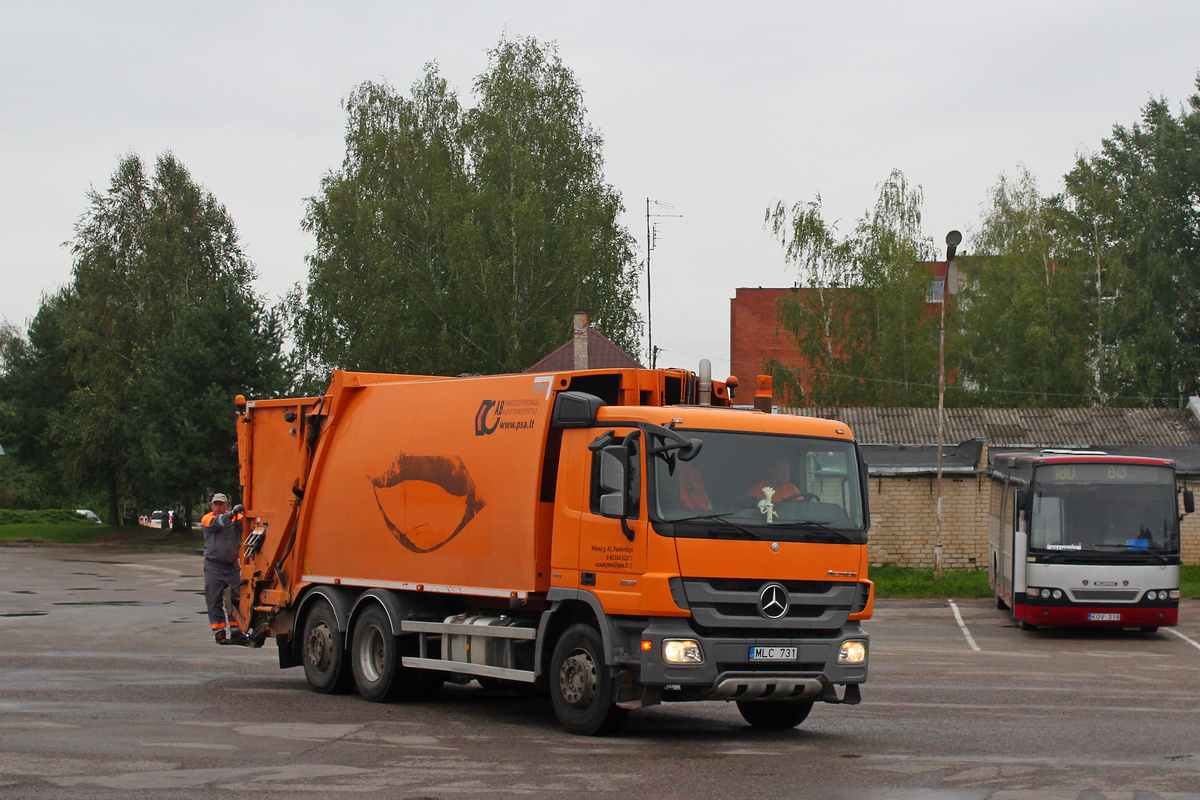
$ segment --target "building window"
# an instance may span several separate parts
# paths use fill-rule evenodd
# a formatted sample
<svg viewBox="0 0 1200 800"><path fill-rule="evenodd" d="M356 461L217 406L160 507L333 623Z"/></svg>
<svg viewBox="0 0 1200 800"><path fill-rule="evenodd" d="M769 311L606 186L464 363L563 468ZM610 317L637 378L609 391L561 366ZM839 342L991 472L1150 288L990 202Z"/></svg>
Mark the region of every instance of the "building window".
<svg viewBox="0 0 1200 800"><path fill-rule="evenodd" d="M926 303L931 304L939 304L943 302L944 286L945 281L944 277L935 277L931 282L926 298Z"/></svg>

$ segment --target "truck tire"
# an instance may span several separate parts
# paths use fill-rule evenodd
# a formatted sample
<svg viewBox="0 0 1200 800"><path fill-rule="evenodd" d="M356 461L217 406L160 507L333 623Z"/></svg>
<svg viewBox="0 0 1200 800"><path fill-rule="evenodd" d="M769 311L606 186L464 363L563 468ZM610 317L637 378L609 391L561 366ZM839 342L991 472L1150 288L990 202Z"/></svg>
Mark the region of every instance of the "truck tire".
<svg viewBox="0 0 1200 800"><path fill-rule="evenodd" d="M414 701L434 699L441 689L444 682L441 673L423 669L403 667L402 661L406 639L393 635L391 624L387 614L380 605L370 605L355 620L351 649L351 658L354 680L360 696L371 702L387 702L393 700ZM415 644L415 637L409 635L408 640Z"/></svg>
<svg viewBox="0 0 1200 800"><path fill-rule="evenodd" d="M351 661L355 684L361 697L371 702L386 702L395 698L400 676L399 650L396 638L392 633L390 621L381 606L371 605L361 613L354 624L351 648Z"/></svg>
<svg viewBox="0 0 1200 800"><path fill-rule="evenodd" d="M799 701L737 701L737 707L744 720L752 726L759 728L777 730L794 728L805 720L813 708L814 701L808 700Z"/></svg>
<svg viewBox="0 0 1200 800"><path fill-rule="evenodd" d="M621 726L628 714L627 710L616 706L617 681L613 670L604 663L602 638L598 630L587 624L575 624L566 630L557 642L551 659L550 692L555 713L563 728L573 734L593 736L613 733Z"/></svg>
<svg viewBox="0 0 1200 800"><path fill-rule="evenodd" d="M353 676L348 666L344 638L338 628L334 611L326 600L316 600L306 615L300 645L302 662L306 678L314 691L325 694L345 693L353 684Z"/></svg>

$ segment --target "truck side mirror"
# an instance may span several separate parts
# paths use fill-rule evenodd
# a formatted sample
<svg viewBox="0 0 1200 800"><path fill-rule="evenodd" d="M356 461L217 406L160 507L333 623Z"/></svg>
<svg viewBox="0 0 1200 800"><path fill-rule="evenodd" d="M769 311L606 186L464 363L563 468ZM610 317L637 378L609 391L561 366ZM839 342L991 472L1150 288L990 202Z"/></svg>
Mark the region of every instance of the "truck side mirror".
<svg viewBox="0 0 1200 800"><path fill-rule="evenodd" d="M599 511L602 516L613 518L625 518L627 511L627 496L626 492L629 454L626 446L618 444L604 447L599 454Z"/></svg>
<svg viewBox="0 0 1200 800"><path fill-rule="evenodd" d="M1185 512L1189 514L1195 512L1195 499L1193 491L1189 489L1185 489L1183 493L1184 506Z"/></svg>

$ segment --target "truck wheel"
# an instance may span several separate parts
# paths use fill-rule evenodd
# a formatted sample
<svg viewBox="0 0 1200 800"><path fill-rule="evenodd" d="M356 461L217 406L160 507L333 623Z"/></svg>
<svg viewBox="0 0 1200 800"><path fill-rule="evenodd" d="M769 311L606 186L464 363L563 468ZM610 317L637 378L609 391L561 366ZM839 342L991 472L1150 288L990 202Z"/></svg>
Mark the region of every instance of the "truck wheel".
<svg viewBox="0 0 1200 800"><path fill-rule="evenodd" d="M361 613L355 623L351 649L351 660L355 683L361 697L371 702L385 702L394 698L400 666L396 637L392 634L390 621L382 608L373 604Z"/></svg>
<svg viewBox="0 0 1200 800"><path fill-rule="evenodd" d="M301 656L306 678L314 691L326 694L344 693L351 688L353 676L348 668L343 635L339 632L333 608L326 601L320 600L314 604L306 615L301 642Z"/></svg>
<svg viewBox="0 0 1200 800"><path fill-rule="evenodd" d="M737 707L744 720L754 727L777 730L794 728L802 723L813 709L814 700L800 701L737 701Z"/></svg>
<svg viewBox="0 0 1200 800"><path fill-rule="evenodd" d="M550 676L550 694L556 715L565 730L578 735L605 735L615 732L625 720L629 711L615 706L617 685L613 671L604 664L602 639L598 630L588 624L576 624L567 629L558 641L552 655Z"/></svg>

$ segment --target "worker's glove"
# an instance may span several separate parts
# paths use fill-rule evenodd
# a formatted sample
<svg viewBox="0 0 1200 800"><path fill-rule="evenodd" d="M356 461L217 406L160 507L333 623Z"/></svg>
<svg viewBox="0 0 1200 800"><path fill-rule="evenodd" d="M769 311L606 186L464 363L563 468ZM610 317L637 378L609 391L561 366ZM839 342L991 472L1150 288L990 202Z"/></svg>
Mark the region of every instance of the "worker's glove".
<svg viewBox="0 0 1200 800"><path fill-rule="evenodd" d="M241 504L236 504L231 510L234 515L242 514L244 510L244 506Z"/></svg>

